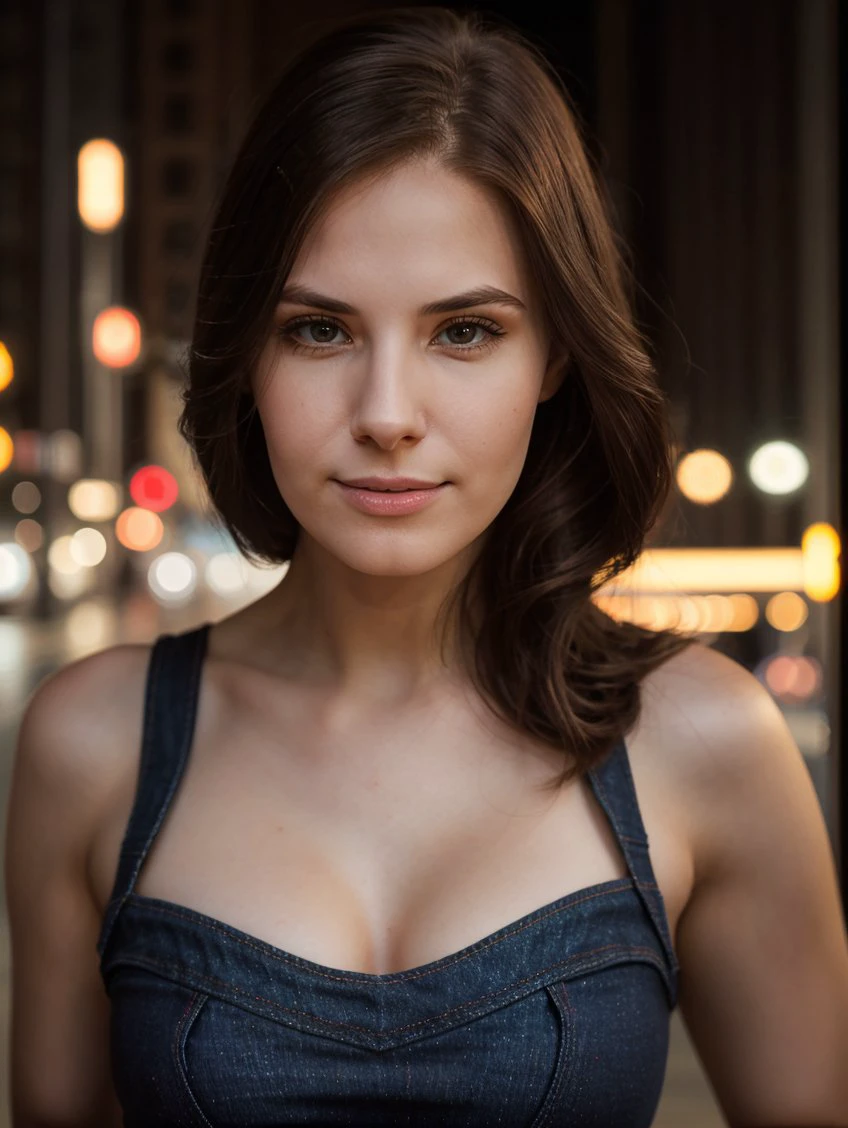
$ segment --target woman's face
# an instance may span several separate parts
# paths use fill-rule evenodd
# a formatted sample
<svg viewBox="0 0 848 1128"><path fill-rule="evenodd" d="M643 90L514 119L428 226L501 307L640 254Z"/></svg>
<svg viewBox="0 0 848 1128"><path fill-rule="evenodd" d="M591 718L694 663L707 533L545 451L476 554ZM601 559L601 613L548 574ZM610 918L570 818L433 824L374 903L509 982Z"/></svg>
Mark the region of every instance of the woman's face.
<svg viewBox="0 0 848 1128"><path fill-rule="evenodd" d="M540 307L526 270L517 233L497 198L456 174L423 159L345 189L310 233L292 269L254 380L254 392L278 489L301 528L297 552L326 553L362 574L399 577L421 575L455 560L483 534L512 493L524 464L537 404L557 391L563 360L549 362L549 343ZM447 483L418 511L395 514L365 512L355 504L358 494L340 483L365 476L417 478L433 484ZM448 310L426 308L468 294ZM483 289L502 291L501 295L470 294Z"/></svg>

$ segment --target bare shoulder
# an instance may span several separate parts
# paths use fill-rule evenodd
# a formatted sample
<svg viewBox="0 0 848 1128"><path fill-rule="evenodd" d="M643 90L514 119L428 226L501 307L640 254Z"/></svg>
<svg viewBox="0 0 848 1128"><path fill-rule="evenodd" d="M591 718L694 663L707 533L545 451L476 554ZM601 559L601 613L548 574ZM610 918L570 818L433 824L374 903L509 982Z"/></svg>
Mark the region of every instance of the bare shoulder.
<svg viewBox="0 0 848 1128"><path fill-rule="evenodd" d="M756 775L777 756L801 760L779 707L759 680L739 662L699 642L695 642L661 665L643 680L639 721L636 728L641 743L652 749L657 766L666 773L692 798L707 798L714 788L724 789L746 775Z"/></svg>
<svg viewBox="0 0 848 1128"><path fill-rule="evenodd" d="M17 774L58 793L64 792L79 801L76 810L89 809L108 793L119 775L126 770L126 749L135 747L143 713L144 694L150 646L142 644L118 644L74 661L46 677L30 696L20 721L15 766Z"/></svg>
<svg viewBox="0 0 848 1128"><path fill-rule="evenodd" d="M684 815L696 882L733 862L752 840L773 841L776 827L789 834L813 827L820 841L823 820L808 769L780 708L760 681L739 662L697 641L652 672L642 683L642 708L633 739L663 794Z"/></svg>

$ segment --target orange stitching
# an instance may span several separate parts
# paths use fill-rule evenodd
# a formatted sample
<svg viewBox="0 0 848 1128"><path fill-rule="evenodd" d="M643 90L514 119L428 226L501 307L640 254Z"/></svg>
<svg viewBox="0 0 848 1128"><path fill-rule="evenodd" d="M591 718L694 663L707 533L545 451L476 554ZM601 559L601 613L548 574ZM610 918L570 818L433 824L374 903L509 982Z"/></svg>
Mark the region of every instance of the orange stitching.
<svg viewBox="0 0 848 1128"><path fill-rule="evenodd" d="M386 1033L393 1035L399 1032L437 1023L446 1017L460 1013L476 1006L483 1002L506 994L548 972L572 963L576 965L573 974L583 974L597 969L605 960L581 962L604 951L616 950L625 955L641 955L667 979L664 966L655 950L636 946L631 947L612 944L579 953L541 969L532 975L436 1015L402 1026L392 1028ZM267 1005L276 1010L309 1019L320 1025L333 1026L359 1031L373 1038L375 1032L366 1027L324 1018L310 1013L287 1007L275 1001L248 992L231 983L177 964L172 964L147 957L134 957L124 962L137 966L163 970L178 974L188 973L201 982L218 985L228 991Z"/></svg>

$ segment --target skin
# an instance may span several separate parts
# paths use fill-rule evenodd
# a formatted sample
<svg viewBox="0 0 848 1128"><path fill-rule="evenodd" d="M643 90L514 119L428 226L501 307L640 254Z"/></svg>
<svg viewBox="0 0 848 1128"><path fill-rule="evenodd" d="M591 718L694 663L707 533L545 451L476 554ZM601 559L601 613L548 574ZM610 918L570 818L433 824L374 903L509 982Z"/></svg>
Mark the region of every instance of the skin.
<svg viewBox="0 0 848 1128"><path fill-rule="evenodd" d="M264 601L262 623L286 635L286 653L304 675L328 687L338 705L368 710L373 704L403 703L444 675L432 628L439 605L481 548L487 529L512 492L523 467L537 403L554 394L562 378L563 360L554 356L517 233L499 202L479 187L432 162L418 161L344 191L309 235L286 282L347 302L357 312L335 316L337 331L323 322L270 338L254 374L253 388L277 485L303 531L285 579ZM435 502L420 512L400 517L369 516L353 508L333 480L369 475L403 475L452 484ZM488 303L454 313L420 314L423 305L483 286L495 287L519 299L524 306ZM322 314L321 306L286 300L276 310L276 326L281 329L306 313ZM500 335L461 320L466 315L485 319ZM292 347L294 342L313 346L309 353Z"/></svg>

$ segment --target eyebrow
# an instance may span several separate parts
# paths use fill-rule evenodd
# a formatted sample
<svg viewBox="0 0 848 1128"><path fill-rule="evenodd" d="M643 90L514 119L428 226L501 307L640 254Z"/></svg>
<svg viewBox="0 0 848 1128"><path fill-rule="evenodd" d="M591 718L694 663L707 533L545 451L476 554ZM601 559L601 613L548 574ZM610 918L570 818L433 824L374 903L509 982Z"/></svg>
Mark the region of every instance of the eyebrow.
<svg viewBox="0 0 848 1128"><path fill-rule="evenodd" d="M424 305L418 312L422 315L452 312L486 304L498 304L526 309L525 304L517 297L495 287L483 286ZM344 314L355 314L357 310L349 304L322 294L298 284L292 284L285 287L278 301L320 307L330 312Z"/></svg>

